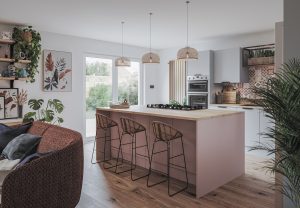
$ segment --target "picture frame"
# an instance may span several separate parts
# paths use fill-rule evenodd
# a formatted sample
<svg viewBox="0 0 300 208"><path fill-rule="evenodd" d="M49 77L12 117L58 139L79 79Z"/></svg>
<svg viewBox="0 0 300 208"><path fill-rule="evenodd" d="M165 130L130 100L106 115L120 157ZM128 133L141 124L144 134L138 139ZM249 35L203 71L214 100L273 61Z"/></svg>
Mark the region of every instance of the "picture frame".
<svg viewBox="0 0 300 208"><path fill-rule="evenodd" d="M4 108L5 114L4 118L7 119L14 119L18 118L18 109L17 98L19 91L19 89L17 88L0 88L0 97L4 97Z"/></svg>
<svg viewBox="0 0 300 208"><path fill-rule="evenodd" d="M69 52L50 50L44 50L43 53L43 91L48 92L72 92L72 54L73 53Z"/></svg>
<svg viewBox="0 0 300 208"><path fill-rule="evenodd" d="M0 120L6 119L5 118L5 97L4 96L0 96Z"/></svg>

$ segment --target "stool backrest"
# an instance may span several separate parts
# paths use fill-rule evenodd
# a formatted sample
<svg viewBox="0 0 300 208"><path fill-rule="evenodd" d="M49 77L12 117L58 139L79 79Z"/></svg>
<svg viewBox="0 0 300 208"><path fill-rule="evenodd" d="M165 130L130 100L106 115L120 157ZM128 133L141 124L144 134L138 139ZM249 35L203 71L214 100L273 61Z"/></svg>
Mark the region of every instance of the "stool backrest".
<svg viewBox="0 0 300 208"><path fill-rule="evenodd" d="M118 125L117 123L108 117L102 114L98 113L96 113L96 121L97 127L99 127L103 129L110 128Z"/></svg>
<svg viewBox="0 0 300 208"><path fill-rule="evenodd" d="M156 138L163 141L169 141L183 136L183 134L179 131L171 126L165 123L157 121L155 121L152 123L153 129L153 131Z"/></svg>
<svg viewBox="0 0 300 208"><path fill-rule="evenodd" d="M143 131L147 130L146 129L143 125L131 119L125 117L121 117L120 119L121 123L121 127L122 127L124 133L133 134Z"/></svg>

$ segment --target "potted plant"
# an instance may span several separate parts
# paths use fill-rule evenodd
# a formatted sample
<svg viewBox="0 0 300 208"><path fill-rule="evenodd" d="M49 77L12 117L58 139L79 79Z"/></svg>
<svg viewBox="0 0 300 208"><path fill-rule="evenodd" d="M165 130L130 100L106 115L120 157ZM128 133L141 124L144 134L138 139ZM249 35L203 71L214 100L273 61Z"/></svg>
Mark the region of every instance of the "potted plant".
<svg viewBox="0 0 300 208"><path fill-rule="evenodd" d="M252 150L263 150L270 154L275 154L276 155L275 159L271 159L266 165L266 168L274 173L282 175L285 180L278 183L279 190L293 202L296 207L300 207L300 59L294 59L283 65L281 72L276 73L274 78L272 78L261 87L253 89L254 91L261 99L257 101L258 105L262 106L268 117L274 121L275 127L269 129L263 133L265 141L269 140L275 143L276 147L270 145L266 142L262 141L260 145L252 148Z"/></svg>
<svg viewBox="0 0 300 208"><path fill-rule="evenodd" d="M27 69L28 78L30 78L30 82L34 82L35 80L35 76L38 72L38 63L41 52L41 37L39 33L30 26L26 27L15 27L13 31L13 38L16 42L13 48L13 56L16 61L24 59L26 59L30 61L31 62L27 64L26 70Z"/></svg>

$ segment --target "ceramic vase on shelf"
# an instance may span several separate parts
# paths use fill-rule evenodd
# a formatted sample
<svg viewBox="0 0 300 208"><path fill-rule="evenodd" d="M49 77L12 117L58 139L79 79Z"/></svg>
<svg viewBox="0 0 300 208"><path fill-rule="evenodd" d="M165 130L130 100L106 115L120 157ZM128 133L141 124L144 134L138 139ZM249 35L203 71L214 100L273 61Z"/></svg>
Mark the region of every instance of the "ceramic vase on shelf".
<svg viewBox="0 0 300 208"><path fill-rule="evenodd" d="M18 116L19 118L23 118L23 105L18 105Z"/></svg>

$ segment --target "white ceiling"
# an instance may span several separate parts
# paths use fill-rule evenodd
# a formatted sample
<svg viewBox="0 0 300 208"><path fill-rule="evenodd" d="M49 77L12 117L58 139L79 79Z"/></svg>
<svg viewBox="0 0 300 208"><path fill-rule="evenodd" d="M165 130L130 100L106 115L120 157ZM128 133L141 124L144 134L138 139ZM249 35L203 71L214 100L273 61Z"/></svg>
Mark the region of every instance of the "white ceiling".
<svg viewBox="0 0 300 208"><path fill-rule="evenodd" d="M4 22L34 25L38 30L115 42L121 42L121 20L125 21L124 43L139 46L148 46L149 39L148 18L149 11L154 12L153 21L152 42L154 48L159 49L185 45L186 35L186 13L185 0L46 0L26 0L20 4L20 0L0 0L0 21ZM274 29L274 23L283 20L283 0L191 0L190 9L190 42L195 43L208 38L226 36L270 30Z"/></svg>

